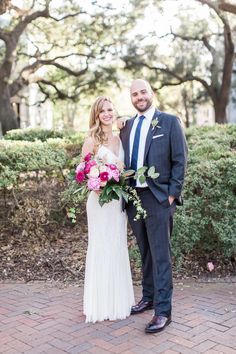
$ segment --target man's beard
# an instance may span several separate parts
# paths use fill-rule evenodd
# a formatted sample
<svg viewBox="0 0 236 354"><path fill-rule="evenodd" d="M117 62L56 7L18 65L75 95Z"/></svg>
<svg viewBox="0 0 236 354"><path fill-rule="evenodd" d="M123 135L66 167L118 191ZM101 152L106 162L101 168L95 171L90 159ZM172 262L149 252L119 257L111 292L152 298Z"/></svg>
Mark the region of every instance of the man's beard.
<svg viewBox="0 0 236 354"><path fill-rule="evenodd" d="M146 103L145 107L141 108L140 109L138 105L140 102L144 102L142 101L138 102L138 103L134 105L137 110L142 113L143 112L147 111L150 107L151 107L152 103L151 101L143 101Z"/></svg>

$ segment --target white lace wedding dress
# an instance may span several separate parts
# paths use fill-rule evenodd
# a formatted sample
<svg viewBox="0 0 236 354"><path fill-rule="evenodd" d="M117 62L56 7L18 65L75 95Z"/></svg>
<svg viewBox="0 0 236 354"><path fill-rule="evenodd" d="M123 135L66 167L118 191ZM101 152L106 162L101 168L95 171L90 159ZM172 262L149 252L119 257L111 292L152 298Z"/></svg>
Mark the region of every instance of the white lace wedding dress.
<svg viewBox="0 0 236 354"><path fill-rule="evenodd" d="M130 315L131 306L134 305L134 297L131 274L127 244L127 218L125 212L122 212L121 205L121 200L117 201L115 200L109 203L105 204L101 207L98 202L98 196L95 192L91 192L88 198L87 205L88 233L88 245L86 263L84 289L84 305L83 309L86 316L86 322L98 322L96 321L123 319ZM120 149L118 157L105 146L101 146L96 154L100 158L106 157L109 163L115 163L118 159L123 161L124 153L120 142Z"/></svg>

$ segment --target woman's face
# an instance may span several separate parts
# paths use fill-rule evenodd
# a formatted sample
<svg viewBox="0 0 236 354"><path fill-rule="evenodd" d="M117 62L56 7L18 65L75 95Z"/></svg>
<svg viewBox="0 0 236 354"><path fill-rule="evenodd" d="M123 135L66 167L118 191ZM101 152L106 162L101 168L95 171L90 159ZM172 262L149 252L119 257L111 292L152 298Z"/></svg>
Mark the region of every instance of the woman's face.
<svg viewBox="0 0 236 354"><path fill-rule="evenodd" d="M100 113L99 114L99 119L102 125L106 126L111 125L112 125L114 119L114 115L115 115L113 106L109 101L105 101L102 107L102 109Z"/></svg>

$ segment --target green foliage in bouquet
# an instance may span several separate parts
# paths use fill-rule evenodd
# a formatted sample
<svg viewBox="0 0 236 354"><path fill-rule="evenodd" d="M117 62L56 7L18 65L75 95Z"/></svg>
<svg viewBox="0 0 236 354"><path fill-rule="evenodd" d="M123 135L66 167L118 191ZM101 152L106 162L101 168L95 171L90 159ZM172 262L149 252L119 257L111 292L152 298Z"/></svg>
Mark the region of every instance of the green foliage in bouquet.
<svg viewBox="0 0 236 354"><path fill-rule="evenodd" d="M113 200L113 199L118 200L123 197L127 204L129 200L134 202L137 207L141 208L139 201L138 203L137 193L131 188L127 185L127 180L130 178L135 178L133 179L138 180L141 184L145 183L146 179L146 172L148 177L152 178L156 178L160 175L155 172L155 168L153 166L149 168L145 166L138 169L136 173L132 170L125 171L121 174L120 181L116 183L115 181L108 181L106 186L103 189L99 198L99 202L101 206ZM147 216L145 212L143 216Z"/></svg>
<svg viewBox="0 0 236 354"><path fill-rule="evenodd" d="M146 180L145 172L147 171L147 176L151 178L157 178L159 174L155 172L155 167L148 168L144 167L138 169L136 173L132 170L127 170L122 172L118 182L113 179L107 182L106 186L102 188L99 194L99 203L101 206L114 200L118 200L122 197L126 202L131 201L136 208L136 213L135 220L146 217L146 212L143 208L140 200L135 189L130 187L126 181L130 178L139 179L140 183L144 183ZM67 210L67 216L74 224L77 220L77 216L81 211L81 207L87 199L89 191L86 184L80 184L76 183L74 172L70 171L68 178L68 188L63 191L60 196L61 198L61 205Z"/></svg>

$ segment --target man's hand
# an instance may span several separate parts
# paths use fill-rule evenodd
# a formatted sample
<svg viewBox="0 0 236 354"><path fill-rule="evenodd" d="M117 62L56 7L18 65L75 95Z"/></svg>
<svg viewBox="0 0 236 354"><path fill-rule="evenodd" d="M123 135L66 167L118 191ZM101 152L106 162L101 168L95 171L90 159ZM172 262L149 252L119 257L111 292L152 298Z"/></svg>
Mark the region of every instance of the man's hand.
<svg viewBox="0 0 236 354"><path fill-rule="evenodd" d="M175 199L175 197L173 196L169 196L168 201L169 199L169 204L172 205L172 204Z"/></svg>
<svg viewBox="0 0 236 354"><path fill-rule="evenodd" d="M120 129L124 128L127 118L125 117L117 119L117 129L122 130Z"/></svg>

